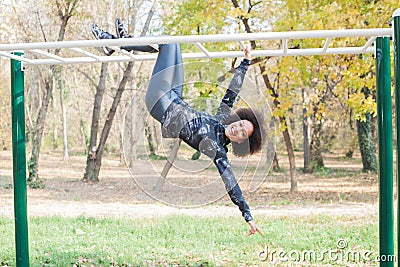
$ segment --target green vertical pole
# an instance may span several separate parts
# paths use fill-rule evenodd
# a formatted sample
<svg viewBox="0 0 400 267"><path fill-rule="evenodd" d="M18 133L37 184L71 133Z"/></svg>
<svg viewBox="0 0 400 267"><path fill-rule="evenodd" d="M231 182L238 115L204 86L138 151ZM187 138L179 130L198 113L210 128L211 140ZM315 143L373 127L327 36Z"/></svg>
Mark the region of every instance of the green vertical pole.
<svg viewBox="0 0 400 267"><path fill-rule="evenodd" d="M25 267L29 266L29 253L28 230L27 207L26 176L26 155L25 132L25 121L24 98L24 74L21 61L11 59L11 86L12 120L12 133L13 155L13 172L14 194L14 205L15 227L16 261L16 267ZM19 52L13 53L18 56L23 56L23 53Z"/></svg>
<svg viewBox="0 0 400 267"><path fill-rule="evenodd" d="M397 164L396 169L397 179L399 179L400 175L399 163L398 163L400 156L400 151L398 142L400 137L400 8L394 12L393 17L393 24L394 33L393 37L394 55L394 65L395 87L395 96L396 118L396 138L397 142L396 146ZM399 208L400 200L398 196L397 222L397 228L398 230L400 225L400 220L399 216L400 214L400 210ZM400 238L400 231L397 230L397 258L400 254L399 242ZM399 197L400 189L400 185L397 181L397 194Z"/></svg>
<svg viewBox="0 0 400 267"><path fill-rule="evenodd" d="M380 256L381 261L379 266L394 266L394 225L393 202L393 157L392 134L392 112L391 89L391 76L390 53L390 37L378 37L376 41L376 67L378 122L379 152L379 234L380 238L379 242Z"/></svg>

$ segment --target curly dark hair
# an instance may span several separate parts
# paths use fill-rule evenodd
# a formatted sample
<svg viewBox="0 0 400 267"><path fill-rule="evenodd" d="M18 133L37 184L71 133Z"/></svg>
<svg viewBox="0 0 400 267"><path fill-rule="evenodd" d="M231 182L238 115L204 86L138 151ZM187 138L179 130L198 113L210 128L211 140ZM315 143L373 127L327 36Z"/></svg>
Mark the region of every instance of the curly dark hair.
<svg viewBox="0 0 400 267"><path fill-rule="evenodd" d="M254 130L252 134L247 140L242 143L232 142L232 149L234 155L240 157L244 157L248 155L251 155L261 150L263 144L265 140L264 117L260 111L249 108L240 108L230 115L224 124L228 125L231 123L241 120L247 120L251 122L254 128Z"/></svg>

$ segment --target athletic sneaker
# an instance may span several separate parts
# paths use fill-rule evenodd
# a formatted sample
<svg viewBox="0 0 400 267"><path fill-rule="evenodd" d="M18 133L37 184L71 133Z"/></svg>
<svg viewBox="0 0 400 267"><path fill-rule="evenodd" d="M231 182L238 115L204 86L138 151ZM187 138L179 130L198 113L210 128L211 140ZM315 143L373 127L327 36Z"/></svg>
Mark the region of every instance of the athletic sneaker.
<svg viewBox="0 0 400 267"><path fill-rule="evenodd" d="M115 24L117 37L122 38L135 38L129 34L127 29L127 25L123 23L121 19L120 18L116 18ZM151 44L150 46L157 51L159 51L159 47L158 44Z"/></svg>
<svg viewBox="0 0 400 267"><path fill-rule="evenodd" d="M127 26L124 24L120 18L116 18L115 24L116 30L116 34L118 38L132 38L132 36L128 34Z"/></svg>
<svg viewBox="0 0 400 267"><path fill-rule="evenodd" d="M159 45L157 44L150 44L151 47L157 51L159 51Z"/></svg>
<svg viewBox="0 0 400 267"><path fill-rule="evenodd" d="M96 24L92 24L91 29L94 36L97 40L106 39L117 39L117 37L99 28ZM116 51L108 47L103 47L103 50L106 55L109 56Z"/></svg>

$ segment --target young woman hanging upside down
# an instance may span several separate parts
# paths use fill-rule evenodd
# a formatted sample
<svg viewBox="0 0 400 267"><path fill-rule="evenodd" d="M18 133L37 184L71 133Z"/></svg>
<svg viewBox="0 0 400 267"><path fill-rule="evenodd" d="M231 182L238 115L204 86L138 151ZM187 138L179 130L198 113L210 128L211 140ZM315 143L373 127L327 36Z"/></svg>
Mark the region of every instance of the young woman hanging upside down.
<svg viewBox="0 0 400 267"><path fill-rule="evenodd" d="M250 227L249 236L257 232L262 234L252 217L250 209L243 196L227 157L227 145L231 142L234 155L242 157L255 153L261 150L265 134L262 119L262 115L249 108L242 108L231 114L231 109L242 86L247 69L251 62L250 48L246 47L244 58L234 75L215 115L212 116L204 112L197 112L183 100L182 93L184 78L180 44L162 44L158 46L126 46L120 48L129 51L137 51L155 53L159 52L145 98L145 103L150 114L161 123L163 138L179 138L189 145L212 159L220 174L232 202L239 207L243 217ZM127 32L121 21L116 19L117 37L92 24L92 32L97 39L133 38ZM104 51L108 56L115 51L105 46Z"/></svg>

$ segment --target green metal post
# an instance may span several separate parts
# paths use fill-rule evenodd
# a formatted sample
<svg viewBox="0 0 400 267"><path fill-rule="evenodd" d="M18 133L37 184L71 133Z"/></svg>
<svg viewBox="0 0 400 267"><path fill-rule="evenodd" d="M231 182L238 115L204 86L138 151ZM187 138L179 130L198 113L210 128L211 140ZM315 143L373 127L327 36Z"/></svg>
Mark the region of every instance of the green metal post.
<svg viewBox="0 0 400 267"><path fill-rule="evenodd" d="M390 37L378 37L376 41L376 69L377 91L378 123L379 149L379 237L380 260L381 258L380 266L394 266L394 225L393 202L393 157L392 134L392 112L391 89L391 75L390 52Z"/></svg>
<svg viewBox="0 0 400 267"><path fill-rule="evenodd" d="M400 149L398 144L400 136L400 8L394 12L393 17L393 24L394 33L393 37L394 55L394 65L395 87L395 96L396 118L396 138L397 142L396 146L397 158L397 164L396 168L398 180L400 176L400 172L398 160L400 157ZM400 211L399 207L400 201L398 197L397 221L397 229L399 229L400 225L400 217L399 219ZM400 235L400 231L397 230L397 243L399 246ZM397 194L399 197L400 189L400 185L397 181ZM400 257L400 249L397 245L397 256Z"/></svg>
<svg viewBox="0 0 400 267"><path fill-rule="evenodd" d="M26 176L26 155L25 132L25 121L24 98L24 74L21 61L11 59L11 80L12 126L13 161L14 203L15 229L16 259L16 267L25 267L29 266L29 253L28 230L27 207ZM13 53L18 56L23 56L23 53L19 52Z"/></svg>

